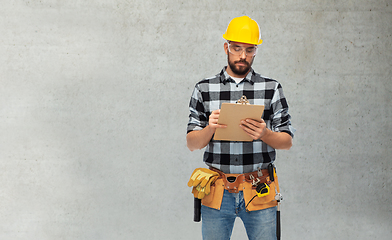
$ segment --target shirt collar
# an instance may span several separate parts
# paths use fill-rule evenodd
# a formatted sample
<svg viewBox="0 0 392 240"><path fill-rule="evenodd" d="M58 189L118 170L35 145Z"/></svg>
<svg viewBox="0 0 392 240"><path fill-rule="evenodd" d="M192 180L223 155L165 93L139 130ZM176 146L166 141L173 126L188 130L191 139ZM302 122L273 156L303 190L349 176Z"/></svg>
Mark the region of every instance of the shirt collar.
<svg viewBox="0 0 392 240"><path fill-rule="evenodd" d="M226 71L226 68L228 67L224 67L221 72L220 75L221 82L225 85L228 82L234 82L234 81L229 75ZM244 79L244 80L249 82L249 83L253 85L254 83L254 79L253 81L252 77L254 74L254 70L251 68L250 72L247 75Z"/></svg>

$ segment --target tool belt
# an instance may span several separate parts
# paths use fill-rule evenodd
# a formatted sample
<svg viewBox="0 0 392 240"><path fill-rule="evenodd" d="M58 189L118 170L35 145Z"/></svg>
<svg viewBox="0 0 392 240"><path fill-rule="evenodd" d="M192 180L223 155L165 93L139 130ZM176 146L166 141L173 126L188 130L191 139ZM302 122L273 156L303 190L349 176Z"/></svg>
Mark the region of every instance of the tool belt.
<svg viewBox="0 0 392 240"><path fill-rule="evenodd" d="M218 179L222 177L224 184L224 189L229 191L231 193L238 193L238 192L243 190L244 189L239 186L241 185L245 182L250 183L256 188L257 184L261 183L265 183L270 184L271 182L269 177L269 173L267 169L264 169L256 171L250 173L240 174L226 174L217 169L213 168L209 168L214 171L219 173L219 175Z"/></svg>
<svg viewBox="0 0 392 240"><path fill-rule="evenodd" d="M246 204L250 202L247 208L247 211L251 211L260 210L276 206L278 202L275 200L275 196L279 191L278 181L275 171L274 174L274 181L271 181L268 170L264 169L249 173L239 174L226 174L215 168L209 168L212 170L220 174L214 184L211 185L211 191L209 195L205 196L202 200L202 204L205 206L216 209L220 209L223 196L224 190L226 190L231 193L238 193L239 191L243 191L244 199ZM251 202L251 199L257 194L256 187L260 183L267 183L271 190L267 196L254 198Z"/></svg>

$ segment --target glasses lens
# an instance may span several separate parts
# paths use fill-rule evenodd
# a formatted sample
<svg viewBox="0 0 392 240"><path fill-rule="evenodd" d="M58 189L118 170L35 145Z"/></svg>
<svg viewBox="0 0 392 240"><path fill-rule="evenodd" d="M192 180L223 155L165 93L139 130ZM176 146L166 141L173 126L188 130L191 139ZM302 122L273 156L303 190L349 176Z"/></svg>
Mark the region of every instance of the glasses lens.
<svg viewBox="0 0 392 240"><path fill-rule="evenodd" d="M245 52L245 55L248 56L254 56L257 52L257 47L253 47L243 48L242 47L230 44L229 45L229 52L233 54L238 56L242 54L242 52Z"/></svg>

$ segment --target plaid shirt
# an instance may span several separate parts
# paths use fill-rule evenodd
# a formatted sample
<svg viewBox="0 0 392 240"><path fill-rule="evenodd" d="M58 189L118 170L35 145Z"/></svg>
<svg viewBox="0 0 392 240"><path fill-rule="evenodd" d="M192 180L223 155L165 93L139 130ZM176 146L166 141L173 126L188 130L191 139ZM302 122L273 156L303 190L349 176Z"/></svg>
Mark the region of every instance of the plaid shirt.
<svg viewBox="0 0 392 240"><path fill-rule="evenodd" d="M207 126L211 112L221 108L221 104L224 102L234 103L244 95L245 95L251 104L266 106L262 117L266 123L267 127L273 131L278 132L285 132L289 134L293 137L295 130L291 125L290 116L288 113L288 106L281 86L277 81L263 77L252 69L246 77L238 84L229 76L224 68L219 74L211 78L204 79L196 84L189 104L190 112L187 130L188 133L195 130L200 130ZM211 139L205 150L204 157L204 161L207 165L218 169L226 173L245 173L267 168L269 163L274 162L276 155L275 149L266 144L260 140L249 142L218 141Z"/></svg>

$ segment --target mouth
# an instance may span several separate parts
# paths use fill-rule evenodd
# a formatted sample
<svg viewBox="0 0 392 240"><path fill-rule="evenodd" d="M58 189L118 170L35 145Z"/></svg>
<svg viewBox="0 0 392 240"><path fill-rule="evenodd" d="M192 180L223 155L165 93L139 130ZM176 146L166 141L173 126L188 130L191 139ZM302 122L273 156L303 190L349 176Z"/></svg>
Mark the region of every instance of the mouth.
<svg viewBox="0 0 392 240"><path fill-rule="evenodd" d="M246 62L241 61L239 62L234 63L239 66L245 66L243 67L250 65Z"/></svg>

